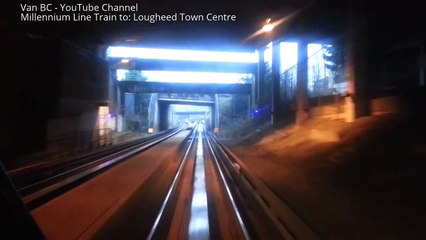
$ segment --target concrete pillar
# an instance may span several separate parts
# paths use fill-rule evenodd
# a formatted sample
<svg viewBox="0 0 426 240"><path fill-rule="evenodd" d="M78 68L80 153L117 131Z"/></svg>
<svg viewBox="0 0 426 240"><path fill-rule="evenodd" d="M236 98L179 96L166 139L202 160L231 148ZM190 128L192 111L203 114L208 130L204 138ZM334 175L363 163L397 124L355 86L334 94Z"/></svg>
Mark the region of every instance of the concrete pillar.
<svg viewBox="0 0 426 240"><path fill-rule="evenodd" d="M247 96L248 104L247 115L247 119L251 119L252 113L251 115L252 109L252 103L251 105L252 100L252 96L250 95L245 95Z"/></svg>
<svg viewBox="0 0 426 240"><path fill-rule="evenodd" d="M308 59L307 43L301 40L298 44L298 55L297 72L296 101L297 105L296 116L296 124L299 125L303 122L308 119L308 105L307 92L308 70Z"/></svg>
<svg viewBox="0 0 426 240"><path fill-rule="evenodd" d="M214 122L214 131L215 133L219 132L220 126L219 127L220 118L219 120L220 113L219 102L219 98L218 94L215 94L215 102L214 107L215 111Z"/></svg>
<svg viewBox="0 0 426 240"><path fill-rule="evenodd" d="M116 88L116 93L117 109L117 113L123 115L124 115L124 111L125 97L125 93L119 85L117 85Z"/></svg>
<svg viewBox="0 0 426 240"><path fill-rule="evenodd" d="M364 9L366 8L365 3L353 0L349 0L348 3L347 35L346 44L345 71L346 79L348 86L347 94L345 102L345 119L348 123L354 121L357 117L369 115L370 114L368 93L367 68L368 60L366 48L367 44L368 44L365 38L367 27L366 19Z"/></svg>
<svg viewBox="0 0 426 240"><path fill-rule="evenodd" d="M154 111L154 112L152 132L158 132L160 127L160 117L159 106L158 93L153 93L154 95L152 99L154 106L153 105Z"/></svg>
<svg viewBox="0 0 426 240"><path fill-rule="evenodd" d="M271 98L272 96L271 103L271 124L274 125L279 118L281 112L280 99L280 46L279 42L274 42L272 48L272 81Z"/></svg>
<svg viewBox="0 0 426 240"><path fill-rule="evenodd" d="M265 103L264 102L262 99L263 97L262 95L264 87L265 76L265 72L264 53L265 48L261 48L259 51L258 73L257 75L256 94L256 98L257 108L259 108L263 107Z"/></svg>
<svg viewBox="0 0 426 240"><path fill-rule="evenodd" d="M117 96L118 98L117 91L117 87L118 89L117 82L117 69L110 69L109 74L108 93L108 102L110 103L111 111L116 112L118 111L118 104L117 106L118 101Z"/></svg>
<svg viewBox="0 0 426 240"><path fill-rule="evenodd" d="M354 101L355 91L355 79L354 58L354 48L352 43L349 43L348 48L347 55L345 59L345 73L347 85L347 94L345 95L344 106L344 113L345 117L344 118L346 122L353 122L355 119L355 105Z"/></svg>

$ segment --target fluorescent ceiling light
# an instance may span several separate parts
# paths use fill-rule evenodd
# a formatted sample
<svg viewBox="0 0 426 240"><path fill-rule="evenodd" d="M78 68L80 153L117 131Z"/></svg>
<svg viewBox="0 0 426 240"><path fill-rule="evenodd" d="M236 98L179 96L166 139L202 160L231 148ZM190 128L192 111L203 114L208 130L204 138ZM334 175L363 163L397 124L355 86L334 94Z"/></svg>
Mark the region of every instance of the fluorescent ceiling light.
<svg viewBox="0 0 426 240"><path fill-rule="evenodd" d="M252 63L258 63L258 57L256 52L232 52L210 51L188 50L164 49L143 48L127 47L109 47L107 51L107 56L110 57L133 58L151 59L170 60L202 61L219 62L229 62Z"/></svg>

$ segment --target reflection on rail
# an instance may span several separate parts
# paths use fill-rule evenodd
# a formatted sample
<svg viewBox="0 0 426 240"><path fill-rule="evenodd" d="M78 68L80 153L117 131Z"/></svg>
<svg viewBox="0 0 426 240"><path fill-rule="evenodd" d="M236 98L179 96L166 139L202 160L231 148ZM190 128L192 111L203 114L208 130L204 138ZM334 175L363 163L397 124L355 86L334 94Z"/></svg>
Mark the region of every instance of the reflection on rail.
<svg viewBox="0 0 426 240"><path fill-rule="evenodd" d="M88 215L83 211L81 215L88 220L89 226L76 226L72 233L92 239L118 238L135 239L262 239L320 239L316 233L261 181L251 173L242 160L238 158L217 140L213 133L209 132L201 122L189 131L185 131L172 138L108 171L108 174L97 174L119 162L177 133L181 128L170 130L162 136L100 157L95 160L78 164L69 169L70 165L62 166L63 171L56 172L35 183L20 188L21 194L28 190L23 199L30 205L35 205L39 201L44 201L47 195L55 193L68 186L66 183L78 184L86 179L99 176L84 184L89 189L97 188L96 194L78 194L78 187L67 193L76 193L63 202L67 203L82 196L80 210L90 208L93 203L85 199L104 199L111 196L110 200L104 202L101 208ZM57 198L37 210L39 219L45 219L54 208L52 202L59 203L62 198ZM53 224L55 233L58 226L67 225L67 222L55 224L56 219L48 219L49 224L42 225L47 229ZM131 182L122 180L116 187L113 179L124 175ZM60 207L67 213L62 216L69 216L68 203ZM111 183L117 191L110 191Z"/></svg>
<svg viewBox="0 0 426 240"><path fill-rule="evenodd" d="M208 239L212 238L227 239L321 239L286 206L284 202L274 195L266 186L259 184L260 181L251 175L241 160L235 157L228 149L218 142L213 134L205 130L204 125L200 124L195 128L196 132L191 135L191 142L185 151L185 155L181 163L149 235L147 239L161 239L173 236L177 238L192 239ZM178 200L189 196L183 196L179 193L184 191L182 185L185 178L190 179L191 184L190 200L187 204L179 205ZM170 220L165 212L173 213L180 212L185 216L177 217L183 221L177 223ZM173 233L173 229L186 229L186 233ZM174 207L185 207L184 211L169 209ZM191 170L183 170L188 166ZM197 144L194 144L195 138L197 138Z"/></svg>
<svg viewBox="0 0 426 240"><path fill-rule="evenodd" d="M321 239L319 235L309 226L281 199L274 193L246 167L243 161L236 156L215 138L213 134L209 132L211 142L212 150L217 155L220 160L218 166L223 166L230 180L234 189L234 196L239 199L240 205L236 204L238 208L244 208L247 214L248 218L240 220L248 225L248 234L258 236L255 238L268 239L284 239L288 240L295 239Z"/></svg>
<svg viewBox="0 0 426 240"><path fill-rule="evenodd" d="M205 171L203 149L203 125L198 125L198 138L196 155L195 162L195 173L193 187L190 215L189 229L188 233L189 239L209 240L209 224L208 217L207 198L205 176Z"/></svg>
<svg viewBox="0 0 426 240"><path fill-rule="evenodd" d="M188 161L190 151L193 146L195 138L195 131L193 131L191 135L191 140L187 149L186 150L178 169L172 182L172 183L162 204L159 212L152 227L147 239L151 239L155 236L154 235L158 229L159 224L164 213L165 209L169 203L171 195L175 193L177 188L177 184L180 179L187 161Z"/></svg>

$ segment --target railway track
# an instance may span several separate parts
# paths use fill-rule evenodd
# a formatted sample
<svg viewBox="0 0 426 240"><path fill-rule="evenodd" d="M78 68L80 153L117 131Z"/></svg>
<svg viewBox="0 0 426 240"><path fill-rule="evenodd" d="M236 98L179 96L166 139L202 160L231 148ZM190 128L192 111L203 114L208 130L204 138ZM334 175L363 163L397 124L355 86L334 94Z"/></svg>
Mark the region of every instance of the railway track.
<svg viewBox="0 0 426 240"><path fill-rule="evenodd" d="M219 143L213 134L205 130L203 125L199 125L191 138L191 142L187 148L166 197L148 235L147 239L288 239L322 239L301 220L287 205L251 174L242 161L230 152L226 147Z"/></svg>
<svg viewBox="0 0 426 240"><path fill-rule="evenodd" d="M31 209L35 208L48 201L54 197L94 176L104 171L118 163L123 161L129 157L147 149L167 139L186 128L182 126L161 132L155 135L148 137L131 141L109 148L105 150L92 153L62 162L58 161L47 162L43 164L38 164L8 171L8 174L11 178L24 203Z"/></svg>
<svg viewBox="0 0 426 240"><path fill-rule="evenodd" d="M179 141L168 141L168 144L148 154L155 159L159 149L169 148L172 143L177 145L175 155L158 163L156 170L152 170L138 186L132 187L132 192L120 204L102 209L102 216L93 216L92 226L84 227L76 239L115 239L119 238L132 239L259 239L321 239L302 219L266 186L250 172L243 162L217 140L213 134L205 129L204 125L199 124ZM37 201L47 201L49 194L58 193L69 185L78 184L89 177L95 176L121 161L160 142L183 129L174 129L161 137L130 146L127 148L83 164L79 164L74 168L54 174L31 185L18 189L23 196L24 201L29 205L36 205ZM106 192L109 185L95 185ZM37 216L46 216L38 211ZM88 201L79 200L83 205ZM122 171L118 176L128 173ZM115 199L124 199L117 195ZM92 195L88 199L95 199Z"/></svg>

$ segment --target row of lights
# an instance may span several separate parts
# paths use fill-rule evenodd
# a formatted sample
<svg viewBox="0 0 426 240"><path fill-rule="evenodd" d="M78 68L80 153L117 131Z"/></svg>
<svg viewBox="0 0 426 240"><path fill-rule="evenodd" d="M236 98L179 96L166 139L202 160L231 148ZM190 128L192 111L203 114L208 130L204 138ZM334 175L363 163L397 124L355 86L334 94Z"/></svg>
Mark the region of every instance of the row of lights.
<svg viewBox="0 0 426 240"><path fill-rule="evenodd" d="M274 29L276 25L281 24L282 21L280 20L275 22L271 22L271 18L267 18L265 21L265 23L262 28L261 31L267 33L265 32L270 32ZM128 64L130 61L130 59L128 58L124 58L119 61L123 64ZM173 51L172 49L171 51Z"/></svg>

